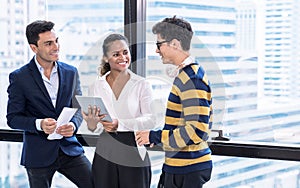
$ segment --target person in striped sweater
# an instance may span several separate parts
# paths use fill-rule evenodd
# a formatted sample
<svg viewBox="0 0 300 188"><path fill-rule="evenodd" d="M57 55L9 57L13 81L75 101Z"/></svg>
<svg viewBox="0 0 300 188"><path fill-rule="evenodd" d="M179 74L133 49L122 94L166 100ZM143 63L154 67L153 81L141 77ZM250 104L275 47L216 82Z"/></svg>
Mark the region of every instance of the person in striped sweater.
<svg viewBox="0 0 300 188"><path fill-rule="evenodd" d="M200 188L210 179L213 166L211 156L211 151L207 143L212 123L212 94L210 85L204 70L192 57L189 52L193 32L190 23L183 19L175 17L166 18L162 21L154 25L152 29L157 38L157 47L156 51L161 57L163 64L172 64L177 67L178 73L175 78L168 99L164 126L162 130L152 130L138 131L136 135L136 140L139 145L149 144L161 146L165 152L165 158L158 186L160 188L173 188L177 187L184 188Z"/></svg>

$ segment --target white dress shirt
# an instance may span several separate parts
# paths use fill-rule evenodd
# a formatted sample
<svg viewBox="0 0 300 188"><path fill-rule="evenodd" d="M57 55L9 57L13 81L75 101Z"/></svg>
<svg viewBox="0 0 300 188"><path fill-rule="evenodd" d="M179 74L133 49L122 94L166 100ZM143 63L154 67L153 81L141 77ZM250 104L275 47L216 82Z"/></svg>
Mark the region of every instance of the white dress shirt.
<svg viewBox="0 0 300 188"><path fill-rule="evenodd" d="M51 99L53 106L56 107L57 96L59 85L59 79L58 70L58 66L56 62L54 62L54 66L50 75L50 76L49 80L44 74L44 69L38 62L35 55L34 59L37 67L42 77L43 81L44 84ZM41 123L43 119L36 119L35 123L36 125L37 130L42 131L41 124ZM72 122L68 122L73 126L73 130L76 130L76 127L74 123Z"/></svg>
<svg viewBox="0 0 300 188"><path fill-rule="evenodd" d="M119 123L117 131L128 131L147 130L151 129L155 127L155 119L151 112L152 94L152 90L150 85L144 77L139 76L128 70L130 78L125 85L122 90L117 100L110 86L106 80L106 78L109 72L102 76L103 77L98 77L96 81L90 86L89 91L89 96L97 96L102 97L104 103L113 120L117 118ZM96 132L99 132L99 128L101 129L101 125Z"/></svg>
<svg viewBox="0 0 300 188"><path fill-rule="evenodd" d="M57 70L57 63L55 62L54 66L50 75L50 76L49 80L44 74L44 70L42 66L37 62L36 56L35 55L34 59L37 67L41 75L45 86L51 99L52 103L55 108L56 104L57 96L59 85L59 78ZM37 130L42 131L41 125L41 121L44 119L36 119L36 122L35 120Z"/></svg>

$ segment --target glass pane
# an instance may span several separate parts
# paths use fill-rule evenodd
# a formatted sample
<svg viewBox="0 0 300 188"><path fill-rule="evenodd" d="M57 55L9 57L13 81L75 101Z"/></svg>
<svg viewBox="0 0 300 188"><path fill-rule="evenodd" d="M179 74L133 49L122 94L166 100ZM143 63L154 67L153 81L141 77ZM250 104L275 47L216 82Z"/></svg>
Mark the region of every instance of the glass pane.
<svg viewBox="0 0 300 188"><path fill-rule="evenodd" d="M255 159L219 156L213 156L214 166L211 181L204 186L206 188L259 188L263 187L274 188L286 187L295 188L300 186L300 166L298 162L263 159ZM6 153L6 155L1 155L1 161L10 161L0 165L0 187L20 187L25 188L29 187L26 172L24 167L20 166L18 162L20 158L19 152L22 147L22 143L16 143L0 142L0 149L1 153ZM164 156L162 152L157 152L151 151L150 154L152 161L152 181L151 188L155 188L157 184L161 170L161 166ZM73 184L63 176L56 172L53 182L53 187L61 187L76 188ZM91 147L85 147L86 154L89 159L92 160L95 148Z"/></svg>
<svg viewBox="0 0 300 188"><path fill-rule="evenodd" d="M102 55L101 43L106 35L110 32L118 32L123 33L124 17L124 5L123 0L118 0L113 2L108 0L81 0L71 1L49 0L39 0L37 1L6 1L1 3L0 12L1 40L0 49L0 55L1 59L0 68L0 85L1 89L0 96L0 128L9 128L6 124L6 113L7 97L8 77L9 73L27 63L32 58L33 54L28 45L25 35L25 29L27 24L38 19L46 19L54 22L56 31L58 35L60 44L60 61L76 66L79 70L83 94L86 94L88 85L96 78L98 69Z"/></svg>
<svg viewBox="0 0 300 188"><path fill-rule="evenodd" d="M189 21L194 31L194 36L190 52L206 71L212 87L214 111L214 120L213 129L222 129L225 136L232 140L243 141L272 142L300 143L299 131L300 119L300 108L299 101L300 91L299 82L299 40L298 23L300 19L298 1L282 0L277 1L267 0L263 1L255 0L194 1L184 2L177 0L172 1L150 0L147 3L147 35L146 74L148 78L158 80L152 84L154 89L158 93L160 98L167 96L161 95L173 80L167 73L171 65L162 65L159 54L155 53L155 45L156 39L151 31L152 25L166 17L176 15Z"/></svg>
<svg viewBox="0 0 300 188"><path fill-rule="evenodd" d="M0 187L7 188L29 188L28 179L26 171L24 167L20 165L20 160L21 156L20 152L22 149L22 143L18 143L0 142L0 152L6 155L1 155L0 160L1 158L0 173ZM69 180L59 173L55 173L52 183L52 187L59 188L76 188L76 186ZM95 147L84 147L85 154L90 161L92 161L94 153Z"/></svg>
<svg viewBox="0 0 300 188"><path fill-rule="evenodd" d="M225 0L221 1L217 0L206 1L202 0L185 2L178 0L169 1L161 0L147 0L147 17L146 76L153 81L153 88L156 93L155 97L164 105L173 78L168 75L169 65L163 65L159 54L155 53L156 47L156 37L151 31L153 25L164 18L176 15L189 21L192 25L194 36L192 43L191 54L206 71L213 90L214 118L213 129L222 129L224 136L234 141L253 141L267 143L279 143L300 144L300 129L299 80L299 47L300 49L298 25L300 18L298 1L284 0ZM299 187L298 175L299 171L299 165L293 162L237 158L230 158L213 156L214 167L213 178L205 187L245 187L249 188L272 187Z"/></svg>
<svg viewBox="0 0 300 188"><path fill-rule="evenodd" d="M0 8L0 37L1 41L0 46L0 85L1 89L0 96L0 129L10 129L6 123L6 114L8 77L9 73L18 68L26 64L33 56L25 37L25 29L27 24L38 19L46 19L55 22L55 29L58 34L60 45L60 60L77 67L81 77L81 84L84 94L90 79L95 80L97 73L97 68L100 62L102 48L100 42L107 33L115 31L123 33L124 17L124 5L123 0L112 1L108 0L80 0L68 1L54 0L20 1L2 1ZM22 143L16 143L0 142L0 153L5 154L0 157L1 161L0 168L0 187L29 187L26 172L23 166L20 166L20 153L22 149ZM72 183L63 176L56 172L53 182L53 187L75 187ZM85 152L91 161L94 151L92 147L86 147Z"/></svg>
<svg viewBox="0 0 300 188"><path fill-rule="evenodd" d="M61 46L60 55L61 53L61 60L73 65L77 67L80 73L81 88L84 96L87 94L88 87L91 83L91 80L95 80L98 73L98 66L100 65L102 56L102 43L106 35L111 32L115 32L124 33L124 5L123 0L118 0L114 2L107 0L90 0L86 1L82 0L72 1L48 0L48 13L47 15L50 20L54 20L58 28Z"/></svg>
<svg viewBox="0 0 300 188"><path fill-rule="evenodd" d="M300 165L298 162L286 161L263 159L259 159L241 158L235 157L213 156L214 167L211 180L203 187L208 188L260 188L264 187L269 188L283 188L285 187L296 188L300 186Z"/></svg>

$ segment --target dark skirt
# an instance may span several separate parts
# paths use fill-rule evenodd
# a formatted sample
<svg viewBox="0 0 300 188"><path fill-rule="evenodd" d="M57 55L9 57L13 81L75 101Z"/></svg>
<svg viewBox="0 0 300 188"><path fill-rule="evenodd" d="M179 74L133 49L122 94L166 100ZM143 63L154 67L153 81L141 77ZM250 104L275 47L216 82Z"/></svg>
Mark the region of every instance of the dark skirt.
<svg viewBox="0 0 300 188"><path fill-rule="evenodd" d="M150 161L148 153L143 161L139 154L138 150L136 146L135 137L133 132L123 132L111 133L103 132L97 141L96 150L93 161L92 167L94 184L96 188L149 188L151 183L151 165Z"/></svg>

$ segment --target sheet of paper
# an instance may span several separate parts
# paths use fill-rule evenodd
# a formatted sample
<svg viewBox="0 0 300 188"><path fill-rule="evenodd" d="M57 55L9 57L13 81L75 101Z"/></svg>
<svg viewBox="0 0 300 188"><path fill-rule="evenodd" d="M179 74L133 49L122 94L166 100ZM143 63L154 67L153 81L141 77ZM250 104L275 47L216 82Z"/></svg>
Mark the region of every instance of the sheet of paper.
<svg viewBox="0 0 300 188"><path fill-rule="evenodd" d="M147 150L145 146L144 145L140 146L137 144L137 148L140 156L142 160L144 160L146 156ZM136 132L134 132L135 134L136 136Z"/></svg>
<svg viewBox="0 0 300 188"><path fill-rule="evenodd" d="M64 107L62 111L57 120L57 127L56 129L60 126L65 124L69 123L72 118L76 112L77 110L77 108L74 108ZM50 139L49 140L57 139L61 139L63 136L59 134L56 133L56 130L46 138Z"/></svg>
<svg viewBox="0 0 300 188"><path fill-rule="evenodd" d="M146 156L147 150L145 146L143 145L141 146L137 146L141 159L144 160Z"/></svg>

